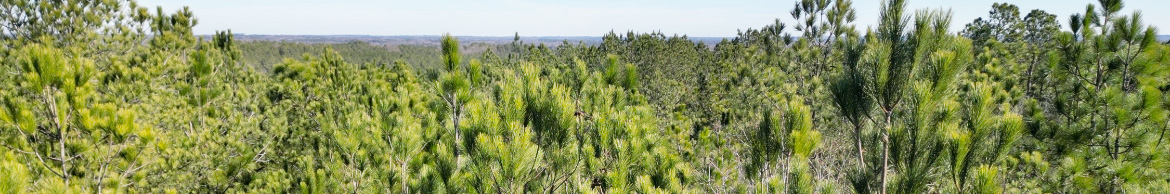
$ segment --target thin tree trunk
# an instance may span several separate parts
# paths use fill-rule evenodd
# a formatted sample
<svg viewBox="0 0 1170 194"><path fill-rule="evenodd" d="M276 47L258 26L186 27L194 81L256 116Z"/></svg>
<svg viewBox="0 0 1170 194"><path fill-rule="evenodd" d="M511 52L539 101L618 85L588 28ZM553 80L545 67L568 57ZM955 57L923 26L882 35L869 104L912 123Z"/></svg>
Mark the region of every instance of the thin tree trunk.
<svg viewBox="0 0 1170 194"><path fill-rule="evenodd" d="M58 130L59 134L58 140L60 148L59 152L60 154L58 159L61 163L61 177L66 186L69 184L69 176L67 158L67 154L65 148L65 128L61 122L61 115L57 107L56 101L54 96L50 95L49 89L45 89L43 93L45 99L50 109L50 111L54 120L55 126Z"/></svg>
<svg viewBox="0 0 1170 194"><path fill-rule="evenodd" d="M457 161L459 155L459 151L462 147L461 144L461 135L459 127L459 119L458 100L455 94L453 93L451 94L452 106L451 104L452 110L452 120L455 133L455 141L454 145L456 146L455 151L455 157Z"/></svg>
<svg viewBox="0 0 1170 194"><path fill-rule="evenodd" d="M1033 86L1033 72L1036 65L1038 58L1034 55L1038 54L1034 54L1033 58L1027 70L1025 78L1026 81L1025 94L1028 98L1033 96L1032 84Z"/></svg>
<svg viewBox="0 0 1170 194"><path fill-rule="evenodd" d="M886 129L882 132L883 152L883 156L881 184L881 194L887 194L887 178L889 158L889 132L892 126L891 119L891 111L886 111Z"/></svg>
<svg viewBox="0 0 1170 194"><path fill-rule="evenodd" d="M111 158L110 156L109 149L106 149L105 158L102 165L100 167L98 173L96 188L97 192L95 193L103 193L102 191L104 187L102 185L103 182L105 177L105 171L107 167L111 162Z"/></svg>
<svg viewBox="0 0 1170 194"><path fill-rule="evenodd" d="M402 179L402 189L403 193L410 193L409 191L409 187L408 183L409 179L408 168L407 164L411 161L410 157L408 157L401 163L402 169L401 168L403 178Z"/></svg>
<svg viewBox="0 0 1170 194"><path fill-rule="evenodd" d="M791 159L792 155L788 153L788 155L785 159L784 167L783 178L783 183L789 185L789 186L784 187L784 193L789 193L789 188L792 187L791 183L789 179L791 175L790 170L791 172L790 166L791 168Z"/></svg>
<svg viewBox="0 0 1170 194"><path fill-rule="evenodd" d="M859 124L855 122L854 123L854 138L857 150L857 159L858 165L857 163L858 170L864 170L866 165L864 161L864 152L863 145L861 139L861 129Z"/></svg>

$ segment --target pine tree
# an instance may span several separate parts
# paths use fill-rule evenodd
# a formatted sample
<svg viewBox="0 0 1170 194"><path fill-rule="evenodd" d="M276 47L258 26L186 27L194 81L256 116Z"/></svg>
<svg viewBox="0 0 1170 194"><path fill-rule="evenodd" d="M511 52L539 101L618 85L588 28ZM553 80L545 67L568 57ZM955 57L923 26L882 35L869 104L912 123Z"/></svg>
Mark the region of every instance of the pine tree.
<svg viewBox="0 0 1170 194"><path fill-rule="evenodd" d="M856 17L849 0L801 0L792 11L793 25L777 21L710 45L682 35L668 36L664 32L606 34L599 44L563 42L557 46L523 42L516 33L511 44L459 44L457 38L444 34L438 47L407 45L391 48L360 42L332 44L244 41L227 29L205 37L193 32L198 22L192 9L142 8L132 1L0 1L0 111L0 193L576 193L834 193L847 184L856 193L1170 193L1167 110L1170 106L1170 46L1156 43L1156 28L1143 24L1141 12L1121 15L1122 1L1102 0L1070 18L1065 32L1052 14L1037 9L1022 17L1016 5L995 3L989 16L972 22L960 33L949 33L950 12L938 11L906 12L906 1L894 0L884 3L878 25L861 37L850 23Z"/></svg>
<svg viewBox="0 0 1170 194"><path fill-rule="evenodd" d="M35 162L38 180L58 179L63 190L87 190L91 188L98 191L108 188L121 189L120 185L112 186L102 183L111 179L127 182L129 177L116 175L139 173L136 166L142 149L148 148L155 135L151 129L138 126L134 112L128 110L95 95L97 71L92 60L78 57L69 57L60 49L35 44L22 47L16 56L19 67L18 88L11 88L4 95L5 108L2 117L7 131L4 144L10 150L22 154L26 161Z"/></svg>
<svg viewBox="0 0 1170 194"><path fill-rule="evenodd" d="M1121 1L1102 0L1099 6L1088 5L1085 13L1073 15L1070 19L1071 32L1060 33L1055 40L1060 50L1058 65L1052 76L1055 81L1047 85L1053 90L1033 98L1037 107L1029 110L1035 115L1032 121L1038 125L1033 133L1039 141L1056 141L1046 152L1062 167L1058 172L1057 179L1071 179L1073 184L1060 186L1049 190L1114 193L1143 190L1151 180L1141 174L1152 173L1146 169L1158 169L1153 160L1163 154L1143 150L1159 148L1164 137L1151 135L1165 130L1165 111L1164 100L1153 96L1163 96L1164 90L1156 89L1165 83L1160 77L1165 77L1165 69L1152 64L1164 61L1164 51L1155 41L1155 28L1143 26L1140 12L1125 17L1118 14L1123 5Z"/></svg>
<svg viewBox="0 0 1170 194"><path fill-rule="evenodd" d="M843 71L834 81L832 87L834 99L844 119L852 125L858 161L858 170L851 173L854 190L859 193L869 193L872 187L878 187L879 192L912 193L924 192L925 186L938 180L935 174L943 170L940 157L947 154L942 151L951 149L951 157L965 158L970 157L962 143L947 143L941 134L952 133L965 125L971 130L982 131L991 126L966 124L983 119L986 115L963 118L955 116L962 112L956 98L963 95L954 91L963 78L961 74L973 61L968 40L947 34L946 27L951 19L948 12L921 12L915 15L913 31L907 32L903 29L908 23L902 15L903 1L891 1L884 8L879 30L866 36L865 41L855 40L846 40L843 45L844 59ZM865 157L866 145L879 145L880 157ZM956 182L966 180L966 169L952 168ZM862 130L865 122L881 126L872 136ZM876 105L879 118L870 117L870 102ZM995 145L1008 150L1012 145L1009 140ZM968 166L958 160L951 160L952 165ZM988 159L993 162L1002 157L1002 153L995 159ZM964 187L962 182L956 188Z"/></svg>

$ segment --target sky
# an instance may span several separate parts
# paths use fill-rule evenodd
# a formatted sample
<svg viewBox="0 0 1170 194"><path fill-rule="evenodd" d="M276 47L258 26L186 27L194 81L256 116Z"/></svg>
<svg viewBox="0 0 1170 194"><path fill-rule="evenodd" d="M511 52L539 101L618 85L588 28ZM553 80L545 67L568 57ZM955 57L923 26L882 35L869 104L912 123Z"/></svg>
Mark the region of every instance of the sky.
<svg viewBox="0 0 1170 194"><path fill-rule="evenodd" d="M734 37L738 30L762 27L778 19L786 23L795 23L790 14L796 0L555 0L546 1L526 0L430 0L424 1L378 0L138 0L139 5L152 8L158 6L170 12L189 5L199 22L195 29L195 34L212 34L216 31L230 29L235 33L285 35L440 35L447 32L457 36L511 36L517 33L522 36L600 36L611 31L622 33L628 31L643 32L658 31L668 34L686 35L696 37ZM951 31L956 32L978 17L986 17L993 3L1004 0L908 0L908 10L931 9L950 9L953 14ZM1021 17L1034 9L1041 9L1059 16L1058 20L1066 30L1067 16L1076 13L1083 13L1087 4L1096 4L1096 0L1019 0L1010 2L1020 7ZM1128 15L1137 10L1143 10L1144 20L1148 25L1170 27L1170 12L1161 11L1170 7L1170 0L1126 0L1122 14ZM877 24L881 0L853 0L857 14L856 25L860 31ZM1170 31L1160 30L1158 34L1166 34Z"/></svg>

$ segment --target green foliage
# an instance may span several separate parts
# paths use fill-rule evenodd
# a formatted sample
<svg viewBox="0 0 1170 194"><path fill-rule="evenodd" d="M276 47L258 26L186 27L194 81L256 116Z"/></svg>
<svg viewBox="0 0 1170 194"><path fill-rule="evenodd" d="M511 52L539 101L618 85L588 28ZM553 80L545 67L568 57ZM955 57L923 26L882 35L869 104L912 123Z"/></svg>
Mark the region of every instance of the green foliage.
<svg viewBox="0 0 1170 194"><path fill-rule="evenodd" d="M31 188L29 184L30 182L29 173L25 166L17 162L15 155L11 153L5 153L4 159L3 163L0 163L0 169L4 172L0 178L0 191L7 193L21 193L26 192L28 188Z"/></svg>
<svg viewBox="0 0 1170 194"><path fill-rule="evenodd" d="M0 193L742 193L910 193L1164 193L1170 190L1167 136L1170 104L1170 47L1155 42L1156 28L1144 26L1141 13L1121 15L1122 1L1104 0L1071 17L1065 32L1052 14L1037 9L1022 17L1016 5L995 3L988 18L974 21L958 34L948 32L952 16L946 11L907 12L906 1L892 0L883 4L878 25L860 35L851 23L857 17L848 0L801 0L791 13L798 23L790 26L779 21L712 45L658 32L606 34L600 44L569 43L553 46L522 43L460 45L456 37L444 35L439 45L386 47L367 43L307 44L284 42L238 42L230 30L203 37L191 33L198 20L189 8L151 11L128 1L2 1L0 88Z"/></svg>
<svg viewBox="0 0 1170 194"><path fill-rule="evenodd" d="M461 64L460 61L461 56L459 53L460 48L459 47L458 40L449 34L445 34L441 41L441 49L443 54L443 58L442 65L443 63L448 71L452 71Z"/></svg>

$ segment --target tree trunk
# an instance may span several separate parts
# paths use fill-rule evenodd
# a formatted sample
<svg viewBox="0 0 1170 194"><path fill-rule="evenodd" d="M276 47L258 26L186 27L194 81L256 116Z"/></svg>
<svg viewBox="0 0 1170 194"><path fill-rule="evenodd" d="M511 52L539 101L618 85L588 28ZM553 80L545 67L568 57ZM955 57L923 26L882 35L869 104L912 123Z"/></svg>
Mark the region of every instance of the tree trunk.
<svg viewBox="0 0 1170 194"><path fill-rule="evenodd" d="M1028 98L1033 96L1032 84L1033 86L1033 72L1036 65L1038 58L1034 55L1038 55L1039 54L1034 54L1033 58L1030 64L1029 65L1025 75L1026 84L1025 85L1025 94Z"/></svg>
<svg viewBox="0 0 1170 194"><path fill-rule="evenodd" d="M66 186L69 184L69 177L67 157L65 142L66 133L65 127L62 125L61 120L62 115L58 110L55 97L51 93L51 88L45 88L43 93L45 100L49 107L55 126L58 130L59 135L58 142L60 147L59 154L60 154L58 159L61 163L61 177Z"/></svg>
<svg viewBox="0 0 1170 194"><path fill-rule="evenodd" d="M861 130L860 125L856 122L854 122L854 138L857 150L857 156L858 156L857 160L858 164L857 163L858 170L864 170L866 165L864 161L865 157L864 156L864 152L861 135Z"/></svg>
<svg viewBox="0 0 1170 194"><path fill-rule="evenodd" d="M881 177L881 194L887 194L887 178L889 158L889 134L888 134L892 127L892 123L890 123L891 119L891 112L887 110L886 117L886 129L882 132L883 152L883 159Z"/></svg>
<svg viewBox="0 0 1170 194"><path fill-rule="evenodd" d="M461 143L461 135L459 127L459 119L458 100L455 94L453 92L451 95L452 104L451 102L452 116L452 123L454 128L455 134L455 140L454 144L456 147L454 150L454 155L457 161L459 154L459 150L462 148Z"/></svg>

